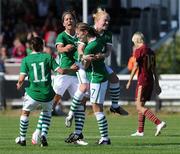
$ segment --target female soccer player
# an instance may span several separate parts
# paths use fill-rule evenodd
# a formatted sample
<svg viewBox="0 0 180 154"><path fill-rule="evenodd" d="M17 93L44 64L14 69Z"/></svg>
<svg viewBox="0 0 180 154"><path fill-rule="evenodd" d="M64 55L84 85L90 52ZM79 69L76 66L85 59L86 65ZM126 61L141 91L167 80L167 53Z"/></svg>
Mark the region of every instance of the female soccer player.
<svg viewBox="0 0 180 154"><path fill-rule="evenodd" d="M110 17L108 13L100 8L98 8L96 13L94 15L93 13L94 23L94 27L100 36L100 37L104 43L104 47L103 54L100 54L100 57L103 58L107 58L110 54L112 50L112 36L111 32L107 30L109 25ZM119 80L117 76L110 67L106 65L106 68L109 74L109 78L108 79L110 83L109 84L109 89L110 95L112 102L112 106L111 104L110 111L116 113L117 113L121 115L128 115L128 112L123 109L123 108L118 105L119 96L120 94L120 89Z"/></svg>
<svg viewBox="0 0 180 154"><path fill-rule="evenodd" d="M56 41L56 47L58 52L59 58L59 66L64 69L67 69L71 67L75 62L75 57L74 57L77 50L77 46L78 40L75 36L75 30L76 18L73 12L69 11L65 11L62 16L62 21L63 25L66 29L58 35ZM62 74L64 75L59 74L55 76L54 81L53 88L56 94L54 99L55 101L55 105L58 104L67 89L72 98L74 98L75 92L77 91L78 87L78 80L75 71L74 73ZM76 127L78 133L82 136L81 132L82 129L84 124L85 115L84 111L84 107L85 106L81 105L78 107L78 111L74 114L76 120L75 121L75 129ZM33 133L32 138L32 142L33 144L37 144L39 131L41 128L38 126L35 132Z"/></svg>
<svg viewBox="0 0 180 154"><path fill-rule="evenodd" d="M50 125L51 117L52 106L54 95L55 94L51 85L51 70L56 71L61 74L66 73L72 72L70 69L62 70L55 61L49 54L43 53L43 48L44 44L42 39L38 37L33 37L30 44L32 49L32 53L28 56L24 58L23 58L21 66L19 79L17 85L17 89L20 89L23 84L24 80L27 75L30 83L30 85L26 90L22 111L20 119L20 133L19 137L16 138L16 143L21 145L22 146L26 146L26 135L28 127L29 119L29 113L40 105L42 106L42 112L40 113L39 122L38 122L41 127L41 135L40 133L41 146L48 146L47 139L48 130Z"/></svg>
<svg viewBox="0 0 180 154"><path fill-rule="evenodd" d="M65 30L58 35L56 41L56 47L58 52L59 58L59 66L62 68L70 68L75 62L74 57L73 57L76 50L77 39L75 36L75 29L76 19L75 15L71 12L69 11L67 11L63 13L62 18L63 25L65 28ZM73 96L77 88L78 82L76 75L76 73L71 74L59 75L55 76L54 81L53 89L55 90L56 94L55 99L55 103L59 103L58 102L62 97L63 96L65 91L68 90L71 96Z"/></svg>
<svg viewBox="0 0 180 154"><path fill-rule="evenodd" d="M155 89L157 94L161 94L161 89L159 85L158 76L156 72L155 63L155 55L153 51L145 44L144 40L144 36L141 32L137 32L133 35L132 40L133 44L134 43L136 49L134 55L136 59L136 62L130 76L130 78L126 86L127 89L129 89L132 80L138 69L138 79L136 89L136 95L135 93L136 99L136 103L135 101L137 112L138 110L138 131L131 135L132 136L144 136L144 128L145 118L149 119L151 121L156 125L157 125L157 129L155 135L156 136L158 136L163 128L166 127L166 123L158 119L152 112L152 111L144 106L146 101L150 100L153 89L153 84L155 84Z"/></svg>
<svg viewBox="0 0 180 154"><path fill-rule="evenodd" d="M104 44L104 48L105 48L101 53L97 53L96 58L101 59L103 59L109 56L112 50L112 35L107 29L109 25L110 16L109 15L106 11L99 8L97 11L97 13L93 14L94 19L94 23L95 23L94 27L99 34L99 36L102 40ZM117 113L123 115L128 115L128 112L118 105L120 90L119 80L117 76L110 67L106 65L106 68L109 74L109 78L108 79L110 83L109 85L110 91L110 96L112 100L112 104L110 110L112 112ZM76 95L74 100L72 103L69 114L68 115L66 118L65 125L68 127L70 127L72 123L73 115L78 105L83 98L83 93L89 88L87 84L81 84L81 86L75 95ZM92 55L89 57L93 59ZM83 51L82 54L83 56Z"/></svg>
<svg viewBox="0 0 180 154"><path fill-rule="evenodd" d="M91 61L83 60L83 63L85 67L87 77L90 82L90 101L92 104L93 111L96 117L99 128L100 133L102 137L98 140L98 144L111 144L108 134L108 126L106 118L103 112L103 105L105 97L107 87L108 83L107 78L108 78L108 74L104 63L104 59L100 59L96 60ZM76 32L77 36L80 40L84 40L87 44L87 45L84 50L84 55L91 55L91 54L95 55L103 50L104 45L100 38L95 37L97 36L97 35L95 30L86 24L84 23L79 23L76 27Z"/></svg>

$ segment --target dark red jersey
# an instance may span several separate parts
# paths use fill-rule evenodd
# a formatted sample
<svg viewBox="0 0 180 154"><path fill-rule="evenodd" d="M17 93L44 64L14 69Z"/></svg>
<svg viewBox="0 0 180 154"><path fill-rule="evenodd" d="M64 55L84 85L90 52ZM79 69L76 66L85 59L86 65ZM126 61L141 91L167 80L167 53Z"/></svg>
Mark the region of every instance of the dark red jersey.
<svg viewBox="0 0 180 154"><path fill-rule="evenodd" d="M139 67L138 74L138 85L145 85L152 84L152 83L154 79L153 78L153 74L152 70L155 66L155 55L153 51L146 45L145 44L135 50L135 55L136 61L138 64L138 69Z"/></svg>

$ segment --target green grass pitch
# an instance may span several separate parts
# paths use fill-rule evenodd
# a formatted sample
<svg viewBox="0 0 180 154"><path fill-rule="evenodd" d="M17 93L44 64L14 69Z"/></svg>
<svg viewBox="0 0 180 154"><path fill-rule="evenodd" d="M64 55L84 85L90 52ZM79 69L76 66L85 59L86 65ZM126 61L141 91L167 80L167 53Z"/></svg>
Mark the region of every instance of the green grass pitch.
<svg viewBox="0 0 180 154"><path fill-rule="evenodd" d="M99 133L96 121L94 115L88 115L85 122L84 132L85 140L89 143L87 146L83 146L65 143L64 138L68 136L74 129L74 127L70 128L65 128L64 123L64 117L53 117L51 126L49 132L48 140L49 146L41 148L37 145L35 146L31 145L31 136L36 126L38 114L32 114L30 117L29 127L27 135L27 146L23 147L16 145L14 140L18 136L19 132L19 112L12 115L10 111L7 113L0 113L0 154L30 154L28 153L37 154L171 154L180 153L180 114L169 114L159 113L158 116L162 119L167 122L167 126L162 132L160 136L156 137L154 135L156 128L154 124L146 120L145 131L145 137L130 137L131 133L135 132L137 125L137 114L130 114L129 116L125 117L112 114L108 114L107 118L109 126L109 133L111 140L112 144L105 146L96 145L95 143L99 138Z"/></svg>

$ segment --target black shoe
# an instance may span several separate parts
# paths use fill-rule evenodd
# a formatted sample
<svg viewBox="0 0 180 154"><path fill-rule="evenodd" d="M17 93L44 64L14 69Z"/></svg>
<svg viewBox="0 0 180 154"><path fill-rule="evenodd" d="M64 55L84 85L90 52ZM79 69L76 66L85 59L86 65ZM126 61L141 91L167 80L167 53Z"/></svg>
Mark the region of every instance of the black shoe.
<svg viewBox="0 0 180 154"><path fill-rule="evenodd" d="M45 136L42 135L40 139L41 141L41 146L40 144L41 147L48 146L47 140Z"/></svg>
<svg viewBox="0 0 180 154"><path fill-rule="evenodd" d="M110 139L106 140L104 140L100 139L97 143L97 144L102 145L110 145L111 143Z"/></svg>
<svg viewBox="0 0 180 154"><path fill-rule="evenodd" d="M111 105L110 110L111 112L120 114L121 115L125 116L129 114L128 112L121 107L120 106L116 108L113 108Z"/></svg>
<svg viewBox="0 0 180 154"><path fill-rule="evenodd" d="M20 137L17 137L15 141L16 143L17 144L18 144L22 146L26 146L26 140L21 140Z"/></svg>
<svg viewBox="0 0 180 154"><path fill-rule="evenodd" d="M71 133L68 138L65 139L65 142L68 143L76 142L76 141L84 138L82 133L80 134Z"/></svg>

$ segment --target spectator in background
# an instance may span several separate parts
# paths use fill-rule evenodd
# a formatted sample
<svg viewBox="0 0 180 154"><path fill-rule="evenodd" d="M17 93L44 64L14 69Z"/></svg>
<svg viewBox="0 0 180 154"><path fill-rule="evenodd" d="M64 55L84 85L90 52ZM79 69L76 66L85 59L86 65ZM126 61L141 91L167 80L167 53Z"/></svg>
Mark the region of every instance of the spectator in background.
<svg viewBox="0 0 180 154"><path fill-rule="evenodd" d="M0 110L5 110L6 109L6 105L5 92L5 77L4 79L5 69L4 62L1 58L0 61Z"/></svg>
<svg viewBox="0 0 180 154"><path fill-rule="evenodd" d="M3 34L0 34L0 48L3 44L3 40L4 36Z"/></svg>
<svg viewBox="0 0 180 154"><path fill-rule="evenodd" d="M23 4L25 7L26 8L25 11L24 18L23 16L24 22L25 22L29 25L35 24L35 23L37 19L37 5L36 0L27 0L22 2L25 4Z"/></svg>
<svg viewBox="0 0 180 154"><path fill-rule="evenodd" d="M1 48L0 46L0 59L4 61L4 60L8 58L8 54L7 47L6 46L2 46Z"/></svg>
<svg viewBox="0 0 180 154"><path fill-rule="evenodd" d="M49 46L50 46L54 48L55 48L55 43L57 35L57 28L58 30L57 25L57 21L55 17L54 19L54 14L53 12L49 12L48 17L47 17L44 25L42 29L44 36L45 43Z"/></svg>
<svg viewBox="0 0 180 154"><path fill-rule="evenodd" d="M39 17L43 17L47 16L49 8L49 2L51 1L47 0L37 0L38 12Z"/></svg>
<svg viewBox="0 0 180 154"><path fill-rule="evenodd" d="M56 8L57 16L60 17L62 15L63 11L64 9L65 11L64 6L64 1L62 0L55 0Z"/></svg>
<svg viewBox="0 0 180 154"><path fill-rule="evenodd" d="M25 47L21 42L19 38L16 38L13 43L14 45L13 49L12 50L13 58L21 59L25 57L26 55L26 48Z"/></svg>
<svg viewBox="0 0 180 154"><path fill-rule="evenodd" d="M3 44L6 44L8 48L11 48L12 47L12 43L14 39L15 32L14 31L14 23L13 19L9 18L6 18L2 26L3 41Z"/></svg>

